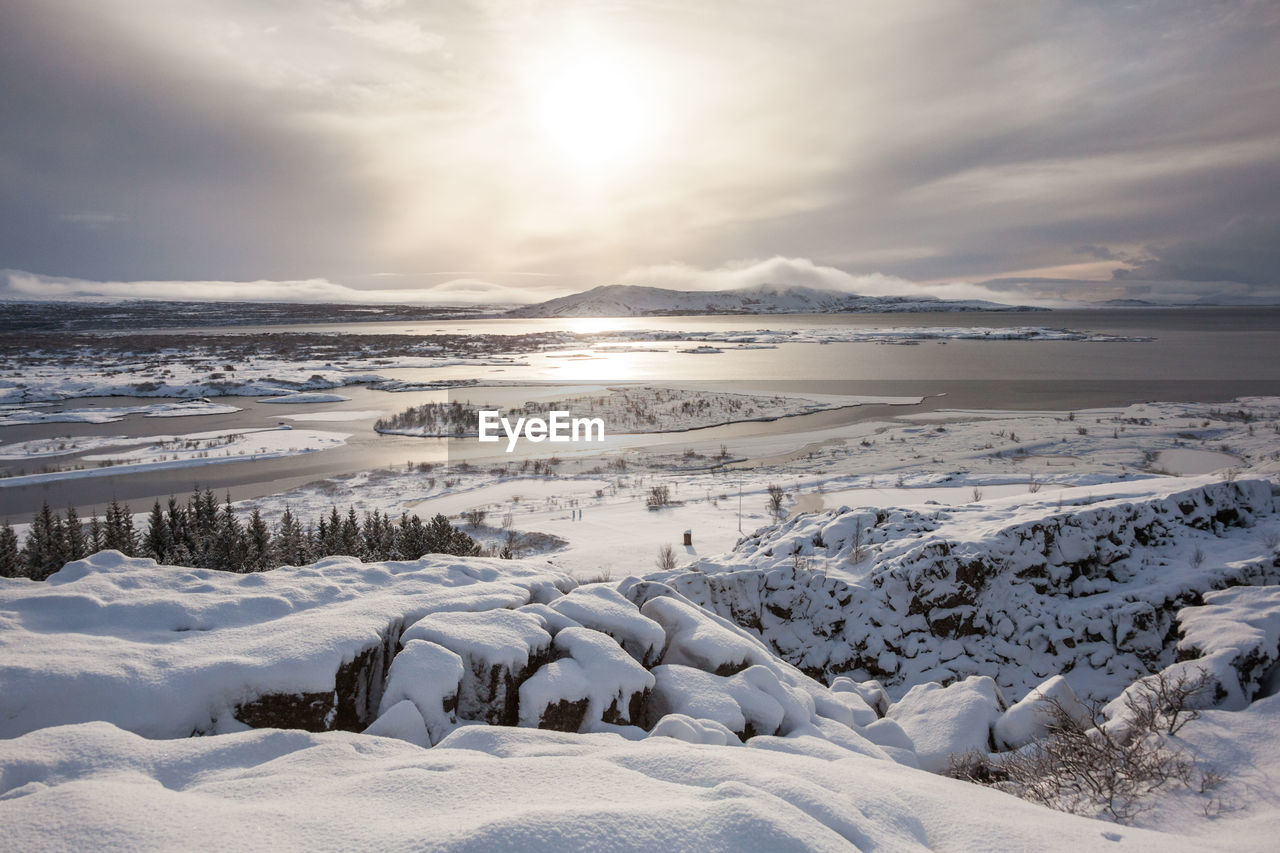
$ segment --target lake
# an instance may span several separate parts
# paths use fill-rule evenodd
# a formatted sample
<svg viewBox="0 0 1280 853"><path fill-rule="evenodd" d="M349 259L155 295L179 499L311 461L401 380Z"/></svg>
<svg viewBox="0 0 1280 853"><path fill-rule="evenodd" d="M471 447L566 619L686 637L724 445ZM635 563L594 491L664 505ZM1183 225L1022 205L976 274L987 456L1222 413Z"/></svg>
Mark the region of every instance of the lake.
<svg viewBox="0 0 1280 853"><path fill-rule="evenodd" d="M912 411L946 408L1064 410L1162 400L1224 402L1243 395L1280 395L1280 308L1130 309L1020 313L866 314L436 321L420 324L384 323L191 329L189 334L318 331L346 337L367 334L518 334L554 330L581 332L648 330L747 332L760 329L842 329L1041 326L1155 339L1148 342L953 340L904 345L873 343L787 343L771 349L733 349L707 355L681 353L687 344L660 343L661 352L583 350L568 359L565 351L520 355L521 366L376 369L384 377L424 381L461 378L513 382L649 382L740 390L925 397L917 407L862 406L762 423L744 423L673 435L615 436L610 447L634 447L723 441L750 435L800 433ZM152 435L273 426L283 422L353 435L344 447L299 456L0 488L0 516L23 522L43 501L90 511L116 497L142 511L154 498L187 492L196 482L240 499L273 493L327 477L414 461L440 461L448 453L444 440L377 435L372 429L373 417L337 422L293 422L284 417L314 412L378 410L389 413L430 400L445 400L445 392L388 393L357 386L339 389L351 401L281 406L238 397L223 398L244 410L233 414L161 419L132 416L112 424L40 424L0 428L0 444L56 435ZM72 400L53 409L156 403L156 399L112 398ZM457 398L480 395L473 389L462 389ZM11 473L18 463L0 463Z"/></svg>

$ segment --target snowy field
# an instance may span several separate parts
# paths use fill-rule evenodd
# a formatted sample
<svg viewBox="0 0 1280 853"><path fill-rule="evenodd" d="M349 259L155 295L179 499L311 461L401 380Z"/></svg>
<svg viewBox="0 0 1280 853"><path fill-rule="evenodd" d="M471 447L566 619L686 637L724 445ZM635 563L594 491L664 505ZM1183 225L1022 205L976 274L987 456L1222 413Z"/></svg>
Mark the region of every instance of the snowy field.
<svg viewBox="0 0 1280 853"><path fill-rule="evenodd" d="M501 408L503 415L513 423L520 417L546 417L550 411L571 412L575 418L600 418L609 433L636 434L688 431L741 422L770 421L828 410L874 404L907 406L919 404L923 398L855 395L790 394L780 395L745 394L705 389L698 390L640 385L621 385L598 388L571 396L527 402L515 406L489 402L468 401L460 407L446 403L427 403L378 421L375 428L381 433L433 437L470 437L478 434L477 410Z"/></svg>
<svg viewBox="0 0 1280 853"><path fill-rule="evenodd" d="M47 468L39 473L0 477L0 488L78 478L145 472L240 461L250 461L314 452L342 445L350 434L287 427L214 431L174 435L151 436L144 439L122 437L87 437L32 441L0 446L0 460L53 457L80 454L78 463L70 468Z"/></svg>
<svg viewBox="0 0 1280 853"><path fill-rule="evenodd" d="M513 533L519 559L428 557L413 562L363 563L347 556L250 575L168 566L107 551L67 566L44 582L0 578L0 812L16 849L174 847L175 838L217 838L211 846L340 848L411 844L434 849L1018 849L1269 850L1280 827L1280 595L1280 399L1250 397L1227 406L1169 402L1068 412L913 411L816 431L612 450L535 464L522 460L377 470L330 480L252 502L271 523L287 508L303 519L340 509L449 516L484 543ZM1050 735L1054 707L1088 721L1090 701L1101 707L1093 740L1129 738L1167 756L1179 772L1111 810L1058 792L1054 811L1013 778L990 785L952 777L968 766L1000 767L1035 753ZM123 464L194 464L209 447L174 448L175 435L133 444L98 435L73 451ZM1176 732L1142 727L1141 698L1181 677L1201 681ZM241 440L306 446L307 429L201 437L248 453ZM61 439L10 444L0 454L58 457Z"/></svg>

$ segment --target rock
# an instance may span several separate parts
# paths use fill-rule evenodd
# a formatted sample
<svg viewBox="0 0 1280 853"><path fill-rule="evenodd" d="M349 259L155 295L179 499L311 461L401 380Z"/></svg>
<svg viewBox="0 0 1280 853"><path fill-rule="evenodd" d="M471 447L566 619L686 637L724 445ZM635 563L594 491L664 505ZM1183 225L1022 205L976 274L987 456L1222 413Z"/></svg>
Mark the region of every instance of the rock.
<svg viewBox="0 0 1280 853"><path fill-rule="evenodd" d="M1047 735L1047 727L1054 719L1056 712L1054 703L1079 725L1086 727L1091 724L1091 716L1062 675L1055 675L1038 686L1030 693L1003 713L992 726L992 734L995 746L1000 750L1013 750Z"/></svg>
<svg viewBox="0 0 1280 853"><path fill-rule="evenodd" d="M413 639L429 640L457 654L466 665L460 686L457 714L460 719L473 720L499 725L514 725L518 723L518 687L549 658L551 637L537 616L512 610L499 609L477 612L443 612L430 614L407 628L403 637L406 644Z"/></svg>
<svg viewBox="0 0 1280 853"><path fill-rule="evenodd" d="M987 676L972 676L946 687L934 682L914 686L901 700L890 707L886 719L896 722L912 740L921 768L935 772L945 772L950 765L953 756L959 757L971 753L985 754L991 750L991 728L1006 707L994 681Z"/></svg>
<svg viewBox="0 0 1280 853"><path fill-rule="evenodd" d="M662 626L642 614L637 606L615 589L604 585L595 584L579 588L549 604L550 609L582 626L609 635L632 657L643 666L650 667L657 663L664 650L666 639Z"/></svg>
<svg viewBox="0 0 1280 853"><path fill-rule="evenodd" d="M461 683L465 672L464 662L459 655L439 645L424 640L412 639L393 660L381 703L379 719L395 706L407 700L416 708L430 736L429 745L437 743L452 730L457 721L456 714Z"/></svg>

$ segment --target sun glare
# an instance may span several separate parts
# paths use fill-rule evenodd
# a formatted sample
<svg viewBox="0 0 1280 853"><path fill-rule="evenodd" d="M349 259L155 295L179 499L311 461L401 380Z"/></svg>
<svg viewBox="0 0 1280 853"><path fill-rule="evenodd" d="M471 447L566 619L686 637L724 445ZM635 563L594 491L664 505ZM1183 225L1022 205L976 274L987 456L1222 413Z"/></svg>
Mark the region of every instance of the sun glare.
<svg viewBox="0 0 1280 853"><path fill-rule="evenodd" d="M535 85L533 96L537 122L546 139L557 152L575 168L590 173L622 167L640 158L651 140L655 118L645 78L635 61L615 53L592 50L577 50L549 62Z"/></svg>

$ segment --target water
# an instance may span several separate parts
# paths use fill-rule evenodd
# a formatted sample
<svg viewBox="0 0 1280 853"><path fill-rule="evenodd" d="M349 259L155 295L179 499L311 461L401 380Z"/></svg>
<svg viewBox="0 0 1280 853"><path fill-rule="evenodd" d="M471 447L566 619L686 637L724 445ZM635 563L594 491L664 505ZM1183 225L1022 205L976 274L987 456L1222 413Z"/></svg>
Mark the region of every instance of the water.
<svg viewBox="0 0 1280 853"><path fill-rule="evenodd" d="M692 355L675 352L620 352L567 359L536 353L522 358L526 366L377 370L384 377L427 381L456 378L543 382L660 382L745 391L780 391L927 397L914 411L942 408L1073 409L1163 400L1225 402L1242 395L1280 395L1280 308L1207 308L1203 309L951 314L627 318L623 319L439 321L415 325L392 323L189 330L189 334L318 331L347 335L400 333L515 334L554 330L586 332L621 330L749 331L760 329L1041 326L1156 338L1144 343L985 341L934 341L908 346L869 343L783 344L776 349L728 350L718 355ZM54 435L151 435L273 426L279 423L352 434L345 447L300 456L0 488L0 516L23 521L43 501L91 512L116 496L143 510L153 499L189 491L196 482L241 499L273 493L327 477L410 462L443 460L448 449L442 440L377 435L371 418L334 423L285 421L284 416L319 411L376 409L390 413L430 400L444 400L444 392L388 393L350 386L341 390L349 402L282 406L262 404L248 398L224 398L244 411L227 415L156 419L132 416L112 425L48 424L0 428L0 444ZM901 407L867 406L762 423L739 424L668 436L616 437L610 446L625 447L727 440L753 435L803 432L906 412ZM156 399L111 398L68 401L67 408L148 404ZM456 396L481 398L482 391L463 389ZM0 463L11 473L18 463ZM43 462L24 463L29 472Z"/></svg>

